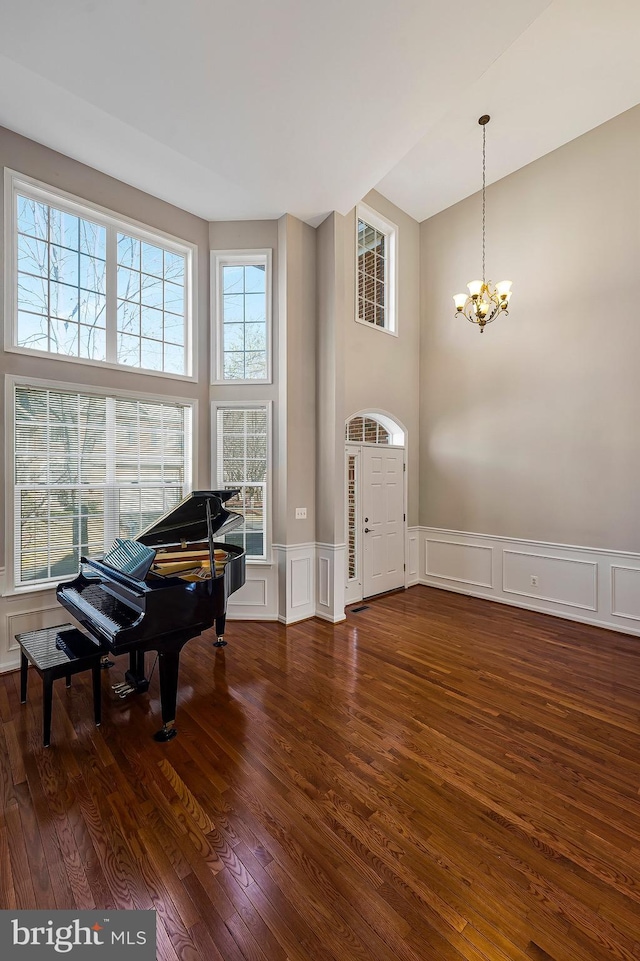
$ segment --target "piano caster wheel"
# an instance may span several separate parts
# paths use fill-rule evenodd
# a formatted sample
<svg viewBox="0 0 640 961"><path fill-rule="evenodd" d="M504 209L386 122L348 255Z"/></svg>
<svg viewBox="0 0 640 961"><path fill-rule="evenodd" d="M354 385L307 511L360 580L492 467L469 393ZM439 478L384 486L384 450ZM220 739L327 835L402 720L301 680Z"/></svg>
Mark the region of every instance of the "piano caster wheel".
<svg viewBox="0 0 640 961"><path fill-rule="evenodd" d="M227 646L227 642L225 641L223 637L218 637L216 641L217 642L213 642L213 646L216 648L221 648L225 646Z"/></svg>
<svg viewBox="0 0 640 961"><path fill-rule="evenodd" d="M115 663L107 657L101 658L101 663L100 665L102 670L106 670L109 669L115 665Z"/></svg>
<svg viewBox="0 0 640 961"><path fill-rule="evenodd" d="M177 730L171 721L169 725L165 724L162 728L153 735L154 740L158 742L168 742L177 736Z"/></svg>

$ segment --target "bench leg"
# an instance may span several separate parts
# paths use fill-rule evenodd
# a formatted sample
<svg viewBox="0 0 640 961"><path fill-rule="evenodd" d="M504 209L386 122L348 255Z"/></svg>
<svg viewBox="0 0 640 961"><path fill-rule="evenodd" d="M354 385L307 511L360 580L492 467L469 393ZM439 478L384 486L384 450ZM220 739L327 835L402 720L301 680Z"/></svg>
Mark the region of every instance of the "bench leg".
<svg viewBox="0 0 640 961"><path fill-rule="evenodd" d="M71 687L71 672L66 673L66 687L69 688Z"/></svg>
<svg viewBox="0 0 640 961"><path fill-rule="evenodd" d="M43 671L43 743L46 748L50 745L51 722L52 710L53 678L50 671Z"/></svg>
<svg viewBox="0 0 640 961"><path fill-rule="evenodd" d="M94 713L95 722L96 726L100 726L101 722L101 666L100 662L96 662L92 668L93 689Z"/></svg>
<svg viewBox="0 0 640 961"><path fill-rule="evenodd" d="M28 660L24 652L21 652L21 703L26 703L27 695Z"/></svg>

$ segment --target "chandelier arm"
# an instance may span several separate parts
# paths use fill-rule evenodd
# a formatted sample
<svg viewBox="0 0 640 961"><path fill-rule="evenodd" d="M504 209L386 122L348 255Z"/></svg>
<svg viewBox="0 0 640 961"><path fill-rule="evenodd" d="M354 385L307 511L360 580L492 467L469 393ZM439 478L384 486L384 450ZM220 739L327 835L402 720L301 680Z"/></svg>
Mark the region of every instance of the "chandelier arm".
<svg viewBox="0 0 640 961"><path fill-rule="evenodd" d="M499 310L498 306L494 306L494 307L490 313L487 317L485 323L489 323L494 320L497 316L499 312Z"/></svg>

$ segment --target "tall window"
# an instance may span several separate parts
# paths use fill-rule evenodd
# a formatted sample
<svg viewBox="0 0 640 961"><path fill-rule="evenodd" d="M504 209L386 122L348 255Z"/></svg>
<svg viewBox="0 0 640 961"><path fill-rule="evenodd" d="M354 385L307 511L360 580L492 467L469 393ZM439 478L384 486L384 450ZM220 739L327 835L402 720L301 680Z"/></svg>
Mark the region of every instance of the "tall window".
<svg viewBox="0 0 640 961"><path fill-rule="evenodd" d="M212 252L212 301L215 311L215 353L212 366L216 382L271 383L271 250L260 251Z"/></svg>
<svg viewBox="0 0 640 961"><path fill-rule="evenodd" d="M243 526L227 535L226 540L243 548L249 558L267 559L267 486L269 467L269 409L265 406L246 407L218 406L216 410L216 464L217 486L222 489L237 488L240 492L238 496L226 502L228 507L241 513L245 518Z"/></svg>
<svg viewBox="0 0 640 961"><path fill-rule="evenodd" d="M397 228L373 211L361 206L357 213L357 293L356 320L393 333L396 329L395 304L396 274L396 238Z"/></svg>
<svg viewBox="0 0 640 961"><path fill-rule="evenodd" d="M14 479L15 484L14 549L16 586L49 582L77 573L81 555L101 554L117 537L134 538L142 529L181 500L189 486L191 406L41 387L16 385L14 398L15 452Z"/></svg>
<svg viewBox="0 0 640 961"><path fill-rule="evenodd" d="M14 306L8 319L13 323L7 343L15 349L32 351L173 375L190 375L190 343L192 249L148 230L127 225L108 214L36 184L12 178Z"/></svg>

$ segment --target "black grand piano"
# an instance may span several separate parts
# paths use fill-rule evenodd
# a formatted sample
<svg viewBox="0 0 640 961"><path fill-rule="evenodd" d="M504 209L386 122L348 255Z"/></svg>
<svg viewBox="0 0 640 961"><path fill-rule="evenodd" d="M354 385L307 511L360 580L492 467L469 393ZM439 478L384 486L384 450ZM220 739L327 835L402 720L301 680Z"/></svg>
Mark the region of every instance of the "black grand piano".
<svg viewBox="0 0 640 961"><path fill-rule="evenodd" d="M57 600L80 622L96 643L116 655L129 652L130 664L123 683L115 688L119 696L145 692L150 685L145 675L144 654L148 651L158 652L163 727L154 736L157 741L168 741L176 735L175 721L180 651L187 641L216 624L216 647L225 646L224 635L227 597L245 583L245 551L236 545L213 541L215 536L222 536L243 523L242 515L227 510L224 505L237 491L194 491L132 540L117 539L110 551L99 559L82 558L81 573L73 580L57 586Z"/></svg>

